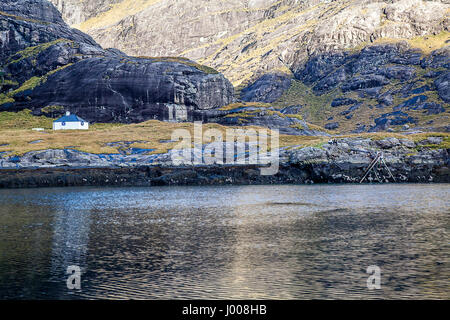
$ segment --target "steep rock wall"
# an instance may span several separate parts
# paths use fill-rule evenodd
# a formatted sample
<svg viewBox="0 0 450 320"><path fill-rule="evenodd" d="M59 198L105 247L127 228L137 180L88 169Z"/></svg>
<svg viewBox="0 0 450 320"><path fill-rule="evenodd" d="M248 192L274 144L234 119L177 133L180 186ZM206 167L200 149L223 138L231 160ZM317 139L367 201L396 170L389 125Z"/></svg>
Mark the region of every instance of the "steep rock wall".
<svg viewBox="0 0 450 320"><path fill-rule="evenodd" d="M234 89L229 81L215 70L198 64L186 59L173 58L153 59L129 57L124 53L116 49L105 50L89 36L66 25L57 9L47 0L5 0L0 3L0 81L0 111L17 111L26 108L32 109L34 114L46 114L44 110L51 108L53 116L57 116L67 110L77 113L92 122L136 122L152 119L180 121L192 120L193 110L201 111L221 107L234 101Z"/></svg>
<svg viewBox="0 0 450 320"><path fill-rule="evenodd" d="M232 0L228 1L212 0L207 2L195 0L112 0L99 1L89 0L51 0L61 8L65 7L64 18L70 23L93 36L103 47L116 47L131 55L162 56L184 56L217 69L237 85L254 80L264 73L278 71L289 72L305 63L310 56L335 50L351 49L363 44L386 39L412 39L418 36L430 35L449 30L449 15L450 3L446 0L439 1L405 0L394 1L364 0L343 0L329 1L309 0L305 1L293 0ZM80 16L74 20L73 15Z"/></svg>

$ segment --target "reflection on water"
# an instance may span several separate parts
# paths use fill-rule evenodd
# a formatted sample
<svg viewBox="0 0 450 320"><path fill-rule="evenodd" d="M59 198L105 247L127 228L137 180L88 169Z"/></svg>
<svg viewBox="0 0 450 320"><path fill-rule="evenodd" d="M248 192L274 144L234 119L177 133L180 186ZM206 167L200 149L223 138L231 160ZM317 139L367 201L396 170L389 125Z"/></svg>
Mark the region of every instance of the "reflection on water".
<svg viewBox="0 0 450 320"><path fill-rule="evenodd" d="M100 298L211 299L265 299L307 299L314 298L337 299L360 298L449 298L449 235L450 184L434 185L349 185L283 186L172 187L150 188L87 188L12 190L0 190L0 298L57 299ZM66 267L76 264L82 268L82 291L69 291L66 286ZM382 290L369 291L366 286L368 265L378 265L382 272Z"/></svg>

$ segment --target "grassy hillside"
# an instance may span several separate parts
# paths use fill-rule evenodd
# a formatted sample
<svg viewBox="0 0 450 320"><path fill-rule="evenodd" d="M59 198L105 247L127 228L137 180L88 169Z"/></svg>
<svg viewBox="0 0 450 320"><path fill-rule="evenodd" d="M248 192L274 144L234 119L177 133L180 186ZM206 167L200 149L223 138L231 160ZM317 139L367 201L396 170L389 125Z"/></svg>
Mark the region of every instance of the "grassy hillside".
<svg viewBox="0 0 450 320"><path fill-rule="evenodd" d="M343 96L340 90L336 89L326 94L320 95L315 95L310 88L300 81L293 80L291 87L286 91L280 99L273 104L274 107L281 108L293 105L300 105L304 106L301 112L304 119L313 124L323 127L326 123L333 122L340 122L339 132L344 133L348 133L354 130L361 125L365 125L368 127L374 125L374 120L382 115L393 111L393 107L416 96L423 95L428 97L427 101L440 103L447 107L445 113L428 115L419 110L409 110L408 114L419 120L416 124L409 124L409 128L427 128L432 123L433 127L442 127L450 124L450 107L439 99L435 91L430 91L406 97L396 96L395 103L391 106L378 109L375 106L379 104L375 98L361 98L354 92L348 93L344 96L356 99L363 103L355 112L355 116L348 120L345 115L340 113L347 108L335 108L331 107L331 103L335 98ZM405 84L400 83L396 83L389 87L399 88ZM393 130L402 130L402 126L399 126Z"/></svg>
<svg viewBox="0 0 450 320"><path fill-rule="evenodd" d="M416 48L421 50L425 54L429 54L433 51L444 47L450 44L450 32L444 30L437 34L432 34L424 36L420 36L409 39L407 38L398 38L394 39L390 38L380 38L370 42L364 42L354 48L351 49L352 52L358 51L368 45L371 45L387 43L395 43L401 41L406 41L412 48Z"/></svg>
<svg viewBox="0 0 450 320"><path fill-rule="evenodd" d="M163 153L173 148L177 143L167 141L171 139L172 132L177 129L186 129L190 131L193 138L194 123L172 123L153 120L137 124L93 124L88 131L69 130L65 131L51 131L52 119L44 117L36 117L31 115L29 111L23 111L18 113L0 112L0 152L9 151L15 154L23 154L27 152L37 150L70 148L97 154L106 153L118 153L118 147L107 146L107 142L132 141L131 148L155 149L154 153ZM322 141L322 137L301 137L281 136L281 145L294 145L305 143L313 145ZM226 129L233 128L214 124L204 124L203 128L205 131L212 128L220 130L225 134ZM36 127L45 128L44 132L35 131L31 130ZM252 126L245 128L264 129ZM242 129L242 127L233 127L237 129Z"/></svg>
<svg viewBox="0 0 450 320"><path fill-rule="evenodd" d="M0 112L0 152L9 151L8 155L15 154L20 155L30 151L50 149L60 149L69 148L97 154L108 153L118 153L118 147L108 146L107 143L124 141L135 142L130 147L156 150L151 153L163 153L175 147L176 142L167 142L171 137L173 131L177 129L185 129L190 131L193 137L194 123L172 123L153 120L137 124L126 125L122 124L93 124L88 131L78 131L74 130L64 131L51 131L52 119L43 117L34 117L27 110L18 113ZM450 148L450 133L425 133L410 135L405 135L393 133L374 133L372 134L347 135L342 137L361 137L375 139L381 139L388 137L406 138L419 141L431 136L440 136L445 138L441 146L427 146L436 148L441 147ZM319 147L330 139L330 137L320 136L302 136L280 135L280 147L299 147L314 146ZM204 124L204 130L212 128L217 129L225 133L225 130L234 127L227 127L216 124ZM43 132L32 131L33 127L41 127L47 129ZM257 127L245 127L247 128L262 129ZM235 127L241 129L243 127Z"/></svg>
<svg viewBox="0 0 450 320"><path fill-rule="evenodd" d="M73 26L74 27L83 31L91 30L92 29L103 28L114 24L129 16L131 16L137 13L142 11L160 1L161 0L124 0L118 3L111 6L109 10L101 13L99 15L81 23Z"/></svg>
<svg viewBox="0 0 450 320"><path fill-rule="evenodd" d="M393 99L392 104L381 107L376 95L372 96L363 94L357 90L352 90L344 92L338 86L322 94L315 93L312 89L318 82L307 85L298 80L293 80L291 86L273 105L278 108L294 105L303 105L301 113L305 120L320 126L325 126L326 123L339 122L339 132L348 133L365 124L366 129L374 125L374 120L385 114L395 112L394 108L405 102L410 101L416 97L426 98L426 103L437 103L445 108L445 112L434 114L429 114L423 110L401 110L417 120L417 123L408 123L409 128L440 128L450 125L450 105L439 97L434 84L435 78L426 75L428 74L448 72L446 68L423 67L419 65L409 65L415 72L415 76L407 80L390 79L388 84L382 86L379 95L390 93ZM411 39L404 39L409 45L412 50L420 49L422 53L421 59L429 58L434 50L445 47L450 44L450 32L445 31L435 35L418 37ZM352 114L351 118L344 112L348 107L344 106L332 108L331 103L334 99L343 97L357 101L362 104ZM382 44L399 43L394 39L382 39L374 42L374 44ZM367 48L364 44L348 51L353 54L359 53L362 49ZM402 130L403 125L391 128L397 131ZM382 67L398 66L401 64L387 64ZM409 92L404 92L404 87L411 85ZM430 88L422 92L419 88ZM349 78L359 74L349 74Z"/></svg>

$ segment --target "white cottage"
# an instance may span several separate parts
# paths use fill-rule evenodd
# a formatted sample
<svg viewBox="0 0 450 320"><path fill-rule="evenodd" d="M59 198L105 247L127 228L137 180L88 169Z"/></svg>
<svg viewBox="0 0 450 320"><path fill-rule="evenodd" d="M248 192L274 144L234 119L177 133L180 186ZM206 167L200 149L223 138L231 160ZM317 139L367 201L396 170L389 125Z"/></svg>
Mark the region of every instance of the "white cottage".
<svg viewBox="0 0 450 320"><path fill-rule="evenodd" d="M53 130L88 130L89 128L89 124L88 122L73 114L70 114L70 112L66 112L66 115L58 119L53 122Z"/></svg>

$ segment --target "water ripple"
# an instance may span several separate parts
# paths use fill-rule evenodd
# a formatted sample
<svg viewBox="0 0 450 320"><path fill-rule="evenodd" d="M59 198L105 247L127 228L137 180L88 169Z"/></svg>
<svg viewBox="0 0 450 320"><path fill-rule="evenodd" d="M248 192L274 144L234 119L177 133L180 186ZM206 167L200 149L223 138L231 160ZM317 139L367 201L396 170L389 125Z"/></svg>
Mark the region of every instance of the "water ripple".
<svg viewBox="0 0 450 320"><path fill-rule="evenodd" d="M123 188L83 188L16 190L0 190L0 299L298 299L371 299L449 299L449 242L450 184L434 185L373 185L261 186ZM82 269L82 290L71 292L66 287L66 267L78 264ZM366 286L368 265L379 265L382 271L382 290L369 291Z"/></svg>

